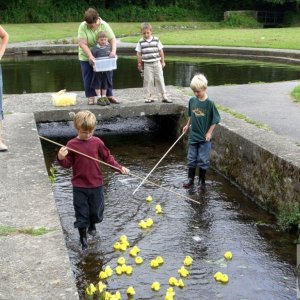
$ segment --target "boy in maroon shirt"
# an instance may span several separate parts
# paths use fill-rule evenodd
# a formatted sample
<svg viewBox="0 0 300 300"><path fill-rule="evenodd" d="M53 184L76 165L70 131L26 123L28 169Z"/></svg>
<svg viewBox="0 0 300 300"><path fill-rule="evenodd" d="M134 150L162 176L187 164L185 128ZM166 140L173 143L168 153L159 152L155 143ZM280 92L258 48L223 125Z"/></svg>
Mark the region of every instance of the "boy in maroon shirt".
<svg viewBox="0 0 300 300"><path fill-rule="evenodd" d="M65 168L72 167L73 175L71 180L73 187L73 202L76 220L73 227L78 228L82 250L87 249L87 236L86 232L88 227L88 233L94 237L96 234L96 223L100 223L103 219L104 206L103 183L103 175L100 168L100 163L95 160L101 160L117 169L121 174L129 174L129 170L118 163L110 153L109 149L105 145L101 139L93 136L96 125L96 118L94 114L89 111L79 111L74 118L74 126L78 133L77 137L70 140L65 147L61 147L58 153L58 161L61 166ZM94 160L71 150L74 150L96 159Z"/></svg>

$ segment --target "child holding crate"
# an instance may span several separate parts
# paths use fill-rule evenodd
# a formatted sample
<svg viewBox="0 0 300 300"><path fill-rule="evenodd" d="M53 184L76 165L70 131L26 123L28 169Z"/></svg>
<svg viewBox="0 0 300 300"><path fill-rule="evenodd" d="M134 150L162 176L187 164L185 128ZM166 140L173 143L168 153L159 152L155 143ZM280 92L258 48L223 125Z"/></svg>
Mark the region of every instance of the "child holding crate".
<svg viewBox="0 0 300 300"><path fill-rule="evenodd" d="M101 60L97 62L97 58L108 58L111 51L111 46L108 41L108 36L106 31L100 31L97 35L97 44L93 47L91 51L96 60L93 65L94 73L91 84L91 87L95 89L95 92L97 96L97 104L103 106L110 105L110 102L106 96L106 92L108 84L113 85L109 82L112 78L112 70L106 71L97 71L97 63L101 64Z"/></svg>

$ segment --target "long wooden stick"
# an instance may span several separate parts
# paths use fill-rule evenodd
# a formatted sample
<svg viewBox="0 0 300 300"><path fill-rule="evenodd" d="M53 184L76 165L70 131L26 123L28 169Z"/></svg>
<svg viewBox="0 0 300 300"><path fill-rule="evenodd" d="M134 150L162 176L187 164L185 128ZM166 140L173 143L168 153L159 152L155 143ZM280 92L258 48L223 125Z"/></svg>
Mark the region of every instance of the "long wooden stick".
<svg viewBox="0 0 300 300"><path fill-rule="evenodd" d="M74 149L68 147L64 145L59 143L52 140L39 135L39 139L40 138L53 144L57 145L61 147L65 147L69 150L93 160L94 160L102 164L112 168L120 172L122 171L118 168L114 166L104 162L100 160L85 154ZM181 194L166 188L154 182L150 181L146 179L145 181L146 181L150 184L165 190L176 195L184 198L189 201L199 204L200 204L200 202ZM144 180L143 179L143 178L130 172L129 175L136 178Z"/></svg>
<svg viewBox="0 0 300 300"><path fill-rule="evenodd" d="M133 196L137 191L143 184L148 178L151 174L156 168L160 163L166 156L177 143L182 137L185 133L184 131L179 137L166 152L162 157L156 164L148 174L142 181L134 191L132 194Z"/></svg>

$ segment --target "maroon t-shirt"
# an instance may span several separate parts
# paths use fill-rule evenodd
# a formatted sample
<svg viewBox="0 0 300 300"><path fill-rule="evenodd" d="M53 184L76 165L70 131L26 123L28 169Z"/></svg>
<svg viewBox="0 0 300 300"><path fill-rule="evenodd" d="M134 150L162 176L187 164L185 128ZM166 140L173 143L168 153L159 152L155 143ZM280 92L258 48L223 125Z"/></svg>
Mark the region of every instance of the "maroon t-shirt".
<svg viewBox="0 0 300 300"><path fill-rule="evenodd" d="M58 160L59 164L64 168L68 168L72 167L73 173L71 182L74 187L92 188L98 187L103 185L103 175L100 167L100 163L94 160L77 153L69 150L67 156L62 160ZM109 150L105 145L103 141L97 137L92 136L89 140L81 140L76 137L68 142L67 145L68 148L73 149L89 156L95 158L113 166L121 170L121 167L111 154Z"/></svg>

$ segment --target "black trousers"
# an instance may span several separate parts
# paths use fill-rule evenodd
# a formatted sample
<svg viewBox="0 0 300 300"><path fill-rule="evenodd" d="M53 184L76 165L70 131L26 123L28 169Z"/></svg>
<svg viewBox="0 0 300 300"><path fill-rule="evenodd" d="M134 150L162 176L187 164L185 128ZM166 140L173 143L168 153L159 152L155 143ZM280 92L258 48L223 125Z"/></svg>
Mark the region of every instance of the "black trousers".
<svg viewBox="0 0 300 300"><path fill-rule="evenodd" d="M104 208L104 201L103 186L95 188L83 188L73 187L73 204L75 212L75 217L76 219L74 223L74 228L81 228L88 227L92 223L98 223L102 222L103 218Z"/></svg>

